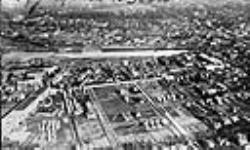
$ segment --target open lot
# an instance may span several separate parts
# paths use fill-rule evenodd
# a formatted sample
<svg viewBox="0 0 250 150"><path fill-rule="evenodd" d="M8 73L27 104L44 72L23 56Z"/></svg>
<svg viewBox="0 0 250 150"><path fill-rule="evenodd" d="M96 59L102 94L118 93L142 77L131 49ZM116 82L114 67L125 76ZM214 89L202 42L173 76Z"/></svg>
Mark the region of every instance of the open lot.
<svg viewBox="0 0 250 150"><path fill-rule="evenodd" d="M171 81L167 82L162 80L153 80L149 81L139 82L138 83L142 88L149 95L156 105L163 106L164 106L164 108L174 119L177 122L188 132L192 134L201 132L202 133L203 133L208 129L203 123L198 120L193 116L184 108L181 105L181 97L176 97L176 95L180 95L180 93L173 87L173 83Z"/></svg>
<svg viewBox="0 0 250 150"><path fill-rule="evenodd" d="M101 126L99 121L97 120L90 120L80 117L76 117L75 119L76 123L77 131L81 142L87 144L91 143L91 144L97 148L100 147L110 147L111 145L111 144L108 140L106 136L106 134Z"/></svg>
<svg viewBox="0 0 250 150"><path fill-rule="evenodd" d="M122 89L126 89L127 87L123 85L113 85L115 86L110 86L97 88L93 88L96 94L98 103L100 103L103 108L104 111L108 117L110 122L121 122L127 120L122 116L125 114L134 113L138 112L141 113L141 118L131 119L132 122L136 120L144 119L148 119L151 117L157 117L156 113L150 105L147 100L145 96L140 93L139 93L135 95L131 95L131 99L134 99L128 103L126 103L123 97L119 94L119 90ZM140 101L142 102L136 102L136 100ZM134 86L133 83L132 86Z"/></svg>
<svg viewBox="0 0 250 150"><path fill-rule="evenodd" d="M156 123L158 119L160 123L163 118L159 113L150 103L147 98L142 91L136 89L137 86L133 83L127 83L123 84L117 84L100 87L93 88L94 92L96 96L96 102L101 104L103 110L109 121L111 125L112 130L115 132L120 143L132 142L135 141L142 142L142 141L146 142L151 141L151 142L162 141L169 141L173 140L174 141L181 137L176 129L170 121L165 120L165 126L161 127L153 127L154 122ZM126 100L121 93L125 93L129 97L131 101L126 101ZM145 122L147 125L147 122L151 122L152 125L149 125L150 127L145 126Z"/></svg>

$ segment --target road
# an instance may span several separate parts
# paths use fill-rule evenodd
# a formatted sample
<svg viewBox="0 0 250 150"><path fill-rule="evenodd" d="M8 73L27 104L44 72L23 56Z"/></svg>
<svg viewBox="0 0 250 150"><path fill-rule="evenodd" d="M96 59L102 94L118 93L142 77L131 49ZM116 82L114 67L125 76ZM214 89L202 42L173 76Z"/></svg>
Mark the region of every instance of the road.
<svg viewBox="0 0 250 150"><path fill-rule="evenodd" d="M118 140L118 138L109 121L103 110L101 105L99 104L101 103L96 102L97 98L93 90L94 89L90 89L90 96L92 96L91 100L92 99L94 104L94 106L93 104L94 108L94 109L97 115L99 120L100 120L102 128L104 129L104 131L106 134L110 142L113 146L115 148L119 148L121 146Z"/></svg>
<svg viewBox="0 0 250 150"><path fill-rule="evenodd" d="M96 84L92 85L84 85L86 89L97 88L108 86L113 86L123 84L128 84L135 83L139 81L145 82L148 81L153 81L158 80L163 78L159 77L153 77L155 78L143 79L138 79L126 81L122 81L109 83Z"/></svg>

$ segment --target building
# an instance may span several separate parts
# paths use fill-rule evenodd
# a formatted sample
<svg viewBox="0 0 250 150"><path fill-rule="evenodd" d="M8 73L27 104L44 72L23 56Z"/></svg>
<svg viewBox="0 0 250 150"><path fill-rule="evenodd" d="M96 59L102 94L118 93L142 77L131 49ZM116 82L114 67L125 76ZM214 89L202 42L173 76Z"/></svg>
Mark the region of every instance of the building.
<svg viewBox="0 0 250 150"><path fill-rule="evenodd" d="M161 3L165 3L171 1L169 0L85 0L84 2L87 4L139 4L137 3L146 4Z"/></svg>

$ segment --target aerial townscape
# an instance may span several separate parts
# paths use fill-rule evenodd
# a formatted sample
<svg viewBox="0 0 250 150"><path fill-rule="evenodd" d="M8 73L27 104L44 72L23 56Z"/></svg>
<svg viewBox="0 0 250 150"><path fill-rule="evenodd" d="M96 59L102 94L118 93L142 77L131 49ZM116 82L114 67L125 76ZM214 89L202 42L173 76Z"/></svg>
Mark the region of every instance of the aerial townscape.
<svg viewBox="0 0 250 150"><path fill-rule="evenodd" d="M250 150L250 1L246 0L2 0L0 17L1 85L1 150L7 150Z"/></svg>

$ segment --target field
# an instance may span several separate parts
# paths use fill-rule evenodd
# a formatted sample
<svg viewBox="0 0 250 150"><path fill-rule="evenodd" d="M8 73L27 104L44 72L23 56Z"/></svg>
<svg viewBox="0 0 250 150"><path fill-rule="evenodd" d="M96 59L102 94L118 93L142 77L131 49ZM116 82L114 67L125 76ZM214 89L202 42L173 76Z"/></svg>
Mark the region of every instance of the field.
<svg viewBox="0 0 250 150"><path fill-rule="evenodd" d="M142 114L140 118L137 118L137 120L142 119L144 119L152 117L156 117L157 115L152 108L148 102L145 96L141 93L139 93L135 95L131 95L131 101L127 103L124 101L123 97L119 94L119 90L122 89L127 89L126 85L120 85L118 86L114 85L116 86L111 86L98 88L94 88L98 102L100 103L103 108L104 111L108 117L110 122L126 122L124 117L123 116L122 118L123 114L134 112L139 112ZM132 122L136 120L132 119L131 119Z"/></svg>
<svg viewBox="0 0 250 150"><path fill-rule="evenodd" d="M159 122L159 124L164 117L160 115L158 111L153 107L146 97L143 92L136 88L137 86L133 83L124 84L112 85L95 88L93 88L94 94L95 92L96 97L95 101L101 105L104 113L103 115L107 116L109 122L110 122L112 130L115 131L116 134L120 143L124 143L136 141L141 142L165 141L178 140L173 137L178 137L178 134L176 130L173 126L169 121L165 120L165 125L159 127L154 123ZM125 93L129 99L125 98L121 93ZM150 125L144 125L148 123Z"/></svg>

